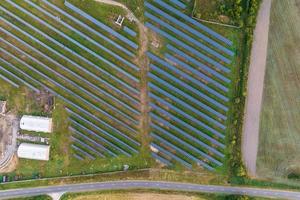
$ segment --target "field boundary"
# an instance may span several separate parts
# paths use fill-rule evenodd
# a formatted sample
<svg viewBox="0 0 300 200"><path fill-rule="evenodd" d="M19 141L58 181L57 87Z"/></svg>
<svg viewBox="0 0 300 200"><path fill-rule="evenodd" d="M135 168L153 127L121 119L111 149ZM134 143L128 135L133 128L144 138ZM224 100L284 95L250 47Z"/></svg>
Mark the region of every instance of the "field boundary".
<svg viewBox="0 0 300 200"><path fill-rule="evenodd" d="M255 29L254 36L254 40L251 52L251 57L249 71L249 76L247 84L247 93L246 106L245 110L243 131L242 140L242 148L243 160L248 171L248 175L256 177L256 162L258 147L259 133L260 117L260 113L262 102L266 64L267 55L268 39L269 26L271 5L271 0L263 0L258 16L257 21L257 25Z"/></svg>

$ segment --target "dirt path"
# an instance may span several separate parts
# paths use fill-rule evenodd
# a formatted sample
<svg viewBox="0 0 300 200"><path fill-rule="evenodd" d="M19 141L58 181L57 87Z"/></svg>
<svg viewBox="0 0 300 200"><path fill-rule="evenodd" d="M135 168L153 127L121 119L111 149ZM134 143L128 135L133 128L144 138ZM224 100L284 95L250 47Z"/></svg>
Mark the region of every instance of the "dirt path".
<svg viewBox="0 0 300 200"><path fill-rule="evenodd" d="M251 55L249 74L247 88L248 89L247 94L244 123L243 131L242 146L243 159L247 169L249 176L256 176L256 161L258 148L259 136L260 114L262 102L264 84L264 80L266 65L269 27L271 4L271 0L263 0L257 19L257 23L254 34L254 40Z"/></svg>

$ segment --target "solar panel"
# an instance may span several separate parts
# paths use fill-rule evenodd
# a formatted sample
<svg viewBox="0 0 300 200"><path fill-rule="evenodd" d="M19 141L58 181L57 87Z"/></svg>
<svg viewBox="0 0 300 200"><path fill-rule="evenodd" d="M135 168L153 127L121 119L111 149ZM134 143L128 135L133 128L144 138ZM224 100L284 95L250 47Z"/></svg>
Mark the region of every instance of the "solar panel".
<svg viewBox="0 0 300 200"><path fill-rule="evenodd" d="M118 82L119 82L119 79L117 79L109 74L105 71L100 68L93 63L88 60L82 56L78 54L72 50L60 43L54 39L50 37L46 34L44 33L32 26L28 23L12 13L0 6L0 10L7 13L8 14L14 18L15 18L20 21L25 25L29 27L49 40L53 43L59 46L64 49L64 50L69 52L77 57L94 68L95 69L99 71L103 74ZM75 66L82 71L83 71L94 78L101 83L125 97L136 104L139 104L139 102L138 102L130 96L129 96L125 93L114 86L112 85L108 82L100 78L93 73L86 69L82 67L76 63L69 59L67 60L72 63Z"/></svg>
<svg viewBox="0 0 300 200"><path fill-rule="evenodd" d="M77 154L73 154L73 156L77 159L82 161L83 159L84 161L84 158Z"/></svg>
<svg viewBox="0 0 300 200"><path fill-rule="evenodd" d="M183 107L191 112L192 112L205 119L208 121L210 121L216 123L220 123L220 127L222 124L222 128L224 125L216 120L205 114L189 104L181 100L175 96L163 90L155 85L151 83L149 83L149 86L151 89L150 97L153 93L159 93L159 96L170 99L178 105L183 106Z"/></svg>
<svg viewBox="0 0 300 200"><path fill-rule="evenodd" d="M1 74L0 73L0 78L7 82L13 86L17 88L19 88L19 85L5 76Z"/></svg>
<svg viewBox="0 0 300 200"><path fill-rule="evenodd" d="M189 139L190 141L195 143L205 148L211 152L223 158L224 156L224 154L217 150L217 149L210 146L200 140L200 139L190 135L191 134L188 134L184 131L180 129L173 125L169 122L164 119L153 113L150 113L151 118L152 122L154 120L159 126L163 126L161 124L168 127L170 129L171 129L177 133L178 133L184 137L185 139Z"/></svg>
<svg viewBox="0 0 300 200"><path fill-rule="evenodd" d="M180 60L168 53L166 53L165 56L165 58L180 66L189 71L193 74L198 76L200 78L212 84L218 88L224 91L224 92L228 92L229 90L228 88L216 81L211 78L210 77L195 69L189 65ZM215 91L209 88L205 89L217 97L223 100L224 101L228 102L229 100L228 98L218 92Z"/></svg>
<svg viewBox="0 0 300 200"><path fill-rule="evenodd" d="M77 29L66 23L57 16L52 15L51 13L47 11L35 4L27 0L24 1L26 2L44 14L53 19L64 26L73 31L79 35L84 38L88 41L92 43L96 46L100 48L105 51L111 55L116 59L120 60L121 61L128 66L137 71L139 71L139 68L135 65L125 59L112 51L94 40L93 39ZM118 70L127 75L128 73L120 68L116 68L114 69Z"/></svg>
<svg viewBox="0 0 300 200"><path fill-rule="evenodd" d="M179 80L177 81L173 79L176 77L174 77L167 72L172 71L176 74L183 78L192 82L196 85L201 87L216 96L218 96L216 91L214 90L213 90L201 82L195 79L183 72L179 70L175 67L167 62L163 60L157 56L151 53L147 53L148 57L154 61L162 65L167 68L168 68L169 71L163 70L152 64L150 64L151 69L153 68L157 71L163 74L167 77L168 77L175 82L182 82L182 85L186 85L186 83ZM228 110L227 107L222 104L211 98L199 91L197 91L192 87L188 85L186 88L190 89L192 91L208 101L212 103L216 106L226 111Z"/></svg>
<svg viewBox="0 0 300 200"><path fill-rule="evenodd" d="M74 150L78 151L82 154L86 156L92 160L95 160L95 157L84 150L73 144L71 146Z"/></svg>
<svg viewBox="0 0 300 200"><path fill-rule="evenodd" d="M231 41L207 27L188 16L182 13L182 12L167 4L161 0L154 0L154 2L159 4L160 5L164 8L182 18L188 22L196 26L202 30L206 32L210 35L211 35L217 39L231 46L233 44L232 41Z"/></svg>
<svg viewBox="0 0 300 200"><path fill-rule="evenodd" d="M64 2L65 6L67 7L78 14L92 22L96 25L110 34L111 34L116 37L130 46L135 49L138 49L138 45L133 42L117 32L103 23L86 13L78 8L67 1Z"/></svg>
<svg viewBox="0 0 300 200"><path fill-rule="evenodd" d="M59 63L58 63L51 58L50 59L47 55L43 54L49 60L51 60L61 67L61 68L70 73L78 79L80 80L102 94L104 94L128 109L130 111L136 114L139 114L136 109L133 109L126 104L122 102L108 93L97 86L93 84L89 81L76 73L73 71L65 67ZM76 66L78 65L63 55L52 48L43 43L39 40L36 39L36 38L22 30L13 24L8 21L4 19L0 16L0 19L4 21L11 26L25 35L37 43L44 47L48 50L71 63L76 65ZM100 102L102 101L101 99Z"/></svg>
<svg viewBox="0 0 300 200"><path fill-rule="evenodd" d="M76 41L60 31L47 23L39 18L35 16L23 8L13 2L12 2L9 0L7 0L11 5L17 8L28 15L41 23L54 31L63 37L74 43L75 45L79 46L83 49L104 62L109 65L114 64L104 59L100 58L100 56L96 54L87 48ZM112 78L121 84L129 90L133 92L138 94L139 92L134 88L126 82L122 81L119 77L113 77L111 73L110 76ZM107 73L105 70L101 69L102 73L104 71ZM100 68L96 68L99 70L100 70Z"/></svg>
<svg viewBox="0 0 300 200"><path fill-rule="evenodd" d="M160 150L160 153L164 154L170 157L178 162L184 166L190 169L192 168L192 165L189 163L180 158L174 154L157 145L155 143L151 143L150 146L152 146L158 150L159 152Z"/></svg>
<svg viewBox="0 0 300 200"><path fill-rule="evenodd" d="M103 154L92 147L83 142L75 137L71 136L71 138L74 142L79 144L92 152L103 158L105 157Z"/></svg>
<svg viewBox="0 0 300 200"><path fill-rule="evenodd" d="M221 113L220 113L215 110L204 104L198 100L196 99L192 96L175 87L167 82L163 80L157 76L151 73L148 76L157 82L161 85L162 85L169 88L167 89L171 89L168 92L172 91L178 94L183 98L187 99L192 102L196 105L202 107L203 109L208 111L214 115L222 119L226 120L226 116L225 116Z"/></svg>
<svg viewBox="0 0 300 200"><path fill-rule="evenodd" d="M158 141L162 143L170 148L175 150L176 152L193 161L202 166L211 171L215 170L214 169L206 163L202 161L190 154L180 148L179 148L176 146L170 143L166 140L160 137L159 136L152 133L150 135Z"/></svg>
<svg viewBox="0 0 300 200"><path fill-rule="evenodd" d="M164 158L155 153L151 152L151 156L155 159L164 164L168 166L173 166L173 164L171 162Z"/></svg>
<svg viewBox="0 0 300 200"><path fill-rule="evenodd" d="M91 136L95 137L100 141L110 146L120 152L127 156L131 156L132 155L125 151L124 150L108 140L103 137L102 136L87 128L86 125L82 125L77 122L71 118L69 119L72 124L75 125L81 129L79 130L83 130ZM97 146L99 147L100 144L97 142L92 142L93 140L87 136L86 136L80 131L76 130L75 133L78 134L80 133L80 136L91 142ZM107 148L102 145L101 146L100 148L102 148L106 151L111 155L114 157L115 157L118 155L116 154ZM77 118L76 120L78 120Z"/></svg>
<svg viewBox="0 0 300 200"><path fill-rule="evenodd" d="M138 36L137 35L137 33L128 27L126 26L124 26L123 29L125 32L134 37Z"/></svg>
<svg viewBox="0 0 300 200"><path fill-rule="evenodd" d="M176 84L180 85L180 87L185 89L188 90L194 94L204 99L208 102L217 107L227 112L228 110L228 108L222 104L213 99L205 94L194 88L182 81L172 76L165 71L152 64L150 64L151 70L155 71L159 73L165 77L166 77ZM180 88L179 87L175 87L178 88Z"/></svg>
<svg viewBox="0 0 300 200"><path fill-rule="evenodd" d="M226 63L229 64L231 63L231 60L225 57L219 53L212 49L200 42L191 37L183 32L175 28L171 25L165 22L151 14L147 12L145 12L145 16L152 20L154 22L160 25L160 27L164 27L168 29L177 35L177 40L180 36L184 41L187 41L191 43L195 46L199 47L204 50L208 53L212 55L216 58L217 58ZM208 62L210 60L207 58L205 58ZM204 59L205 55L202 55L203 59ZM167 37L167 34L163 34L166 35ZM223 68L220 69L224 70ZM227 69L226 73L228 71ZM176 41L175 39L174 41ZM173 39L172 40L173 42Z"/></svg>
<svg viewBox="0 0 300 200"><path fill-rule="evenodd" d="M0 69L1 71L6 73L7 74L8 74L14 78L15 79L19 81L34 91L38 93L39 93L39 89L37 89L37 88L33 86L29 83L16 75L11 72L7 70L3 67L0 64ZM11 84L16 87L18 87L20 86L9 79L7 77L5 80Z"/></svg>
<svg viewBox="0 0 300 200"><path fill-rule="evenodd" d="M227 54L227 55L234 56L234 52L233 52L225 47L216 42L200 32L196 30L190 26L184 23L170 15L156 7L147 2L144 3L145 7L158 14L162 17L166 19L182 29L191 33L195 36L206 42Z"/></svg>
<svg viewBox="0 0 300 200"><path fill-rule="evenodd" d="M177 39L173 36L164 31L163 31L159 28L148 22L147 23L146 21L145 26L151 29L155 32L159 34L176 44L182 48L186 49L186 50L200 58L214 66L219 69L227 73L231 72L229 71L231 70L225 67L221 64L217 62L209 57L203 54L197 50L181 41Z"/></svg>
<svg viewBox="0 0 300 200"><path fill-rule="evenodd" d="M197 124L198 124L208 130L216 134L218 137L222 138L226 137L221 133L213 129L197 119L190 115L186 113L185 113L183 109L180 109L169 103L163 99L152 93L150 93L150 97L161 103L177 113L183 116L187 119L188 119ZM210 118L210 120L209 121L206 117L205 119L208 121L218 127L224 130L227 128L222 124L216 120Z"/></svg>
<svg viewBox="0 0 300 200"><path fill-rule="evenodd" d="M199 67L204 70L221 80L225 82L225 83L229 83L232 81L226 77L215 70L203 64L190 56L186 54L182 51L178 49L173 46L168 44L167 47L170 50L176 53L183 58Z"/></svg>
<svg viewBox="0 0 300 200"><path fill-rule="evenodd" d="M97 142L84 134L81 132L72 127L69 127L69 130L73 132L73 134L78 135L76 136L80 137L89 142L95 146L106 152L107 152L114 157L118 156L113 152L111 151L107 148ZM97 136L98 139L100 137L100 138L102 142L102 137L98 135L94 133L92 135L89 131L87 132L93 136ZM77 126L80 125L79 123L75 122L76 121L70 119L71 123L77 125ZM82 125L81 127L83 127ZM109 143L110 145L110 142Z"/></svg>
<svg viewBox="0 0 300 200"><path fill-rule="evenodd" d="M197 128L196 128L173 114L171 114L171 112L154 105L155 104L151 104L151 107L161 115L166 117L170 120L176 122L177 125L184 128L189 130L194 133L209 141L213 144L218 146L222 148L225 148L224 144L223 144L217 140L213 138L205 133L204 133Z"/></svg>
<svg viewBox="0 0 300 200"><path fill-rule="evenodd" d="M164 129L160 128L159 126L153 125L151 127L155 129L151 132L157 132L162 134L163 136L171 138L171 141L175 141L181 145L182 145L188 148L194 152L209 160L214 163L220 166L222 165L222 163L211 156L188 143L174 135L170 133Z"/></svg>
<svg viewBox="0 0 300 200"><path fill-rule="evenodd" d="M38 72L40 73L38 74L43 74L43 77L50 81L55 85L61 88L67 92L71 94L87 104L88 105L112 120L116 121L120 124L121 124L129 130L134 132L135 130L130 127L126 124L113 116L106 111L105 111L94 104L89 100L87 100L71 90L66 88L65 86L62 86L48 76L43 73ZM62 78L62 79L76 87L81 91L91 96L99 101L102 101L103 104L104 102L91 93L80 86L71 80L66 78L62 75L54 70L50 68L43 63L38 60L20 49L12 45L6 41L5 43L9 45L13 46L13 48L25 55L29 58L37 63L45 69L52 72L53 73L58 77ZM9 35L24 45L32 50L37 52L41 55L42 55L48 59L51 60L50 58L37 50L29 45L18 38L11 34ZM9 33L0 27L1 31ZM119 113L122 115L126 116L126 114ZM110 105L106 103L106 106L110 106ZM137 122L138 121L134 122L137 123Z"/></svg>
<svg viewBox="0 0 300 200"><path fill-rule="evenodd" d="M187 6L180 1L178 0L171 0L169 1L182 9L185 9L186 7Z"/></svg>
<svg viewBox="0 0 300 200"><path fill-rule="evenodd" d="M107 42L111 44L125 53L130 56L132 57L136 56L134 54L112 40L104 35L96 31L92 28L86 24L77 19L63 10L46 0L42 0L42 2L54 9L65 16L69 19L73 20L75 22L88 30L94 34L98 36Z"/></svg>
<svg viewBox="0 0 300 200"><path fill-rule="evenodd" d="M78 115L78 114L67 108L66 109L67 111L74 116L79 119L90 125L95 128L95 129L100 131L102 133L106 133L106 135L112 138L113 138L120 143L126 146L133 151L137 153L137 151L132 147L125 143L119 139L108 133L104 130L90 121L89 121ZM105 122L97 118L97 121L105 127L110 129L111 130L112 130L120 136L121 136L128 141L138 146L140 146L140 143L129 137L123 133L122 133L116 129L109 125Z"/></svg>

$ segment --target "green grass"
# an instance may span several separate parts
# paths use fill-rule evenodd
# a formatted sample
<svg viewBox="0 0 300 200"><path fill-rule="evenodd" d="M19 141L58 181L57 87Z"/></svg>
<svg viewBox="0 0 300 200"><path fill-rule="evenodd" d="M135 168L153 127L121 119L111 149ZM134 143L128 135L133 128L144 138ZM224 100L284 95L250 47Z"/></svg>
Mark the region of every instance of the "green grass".
<svg viewBox="0 0 300 200"><path fill-rule="evenodd" d="M298 41L300 33L300 12L299 14L300 5L294 0L289 1L274 1L272 4L271 19L269 37L269 44L267 62L267 69L266 73L262 108L261 115L259 147L257 163L257 172L259 176L265 178L278 179L282 178L282 182L288 182L287 178L290 173L300 174L300 142L300 129L299 122L300 118L299 105L299 82L300 68L299 51L300 45Z"/></svg>
<svg viewBox="0 0 300 200"><path fill-rule="evenodd" d="M8 199L11 200L51 200L52 198L50 196L46 195L38 195L40 196L28 197L24 197L20 198Z"/></svg>

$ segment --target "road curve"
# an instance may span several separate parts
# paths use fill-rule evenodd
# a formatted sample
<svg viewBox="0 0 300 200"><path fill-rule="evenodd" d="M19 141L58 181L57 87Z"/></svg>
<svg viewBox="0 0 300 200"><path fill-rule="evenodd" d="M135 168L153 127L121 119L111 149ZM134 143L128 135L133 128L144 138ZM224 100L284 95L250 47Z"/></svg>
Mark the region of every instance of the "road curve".
<svg viewBox="0 0 300 200"><path fill-rule="evenodd" d="M261 197L266 197L286 199L300 199L300 192L286 191L282 190L262 189L257 188L237 187L226 186L204 185L184 183L174 182L148 181L130 180L132 181L123 181L101 182L88 183L76 184L70 184L55 186L28 188L5 190L0 191L0 199L5 199L39 195L45 194L56 193L61 193L66 192L68 193L94 191L113 190L145 189L150 189L171 190L175 191L196 192L212 193L235 194L254 196Z"/></svg>

